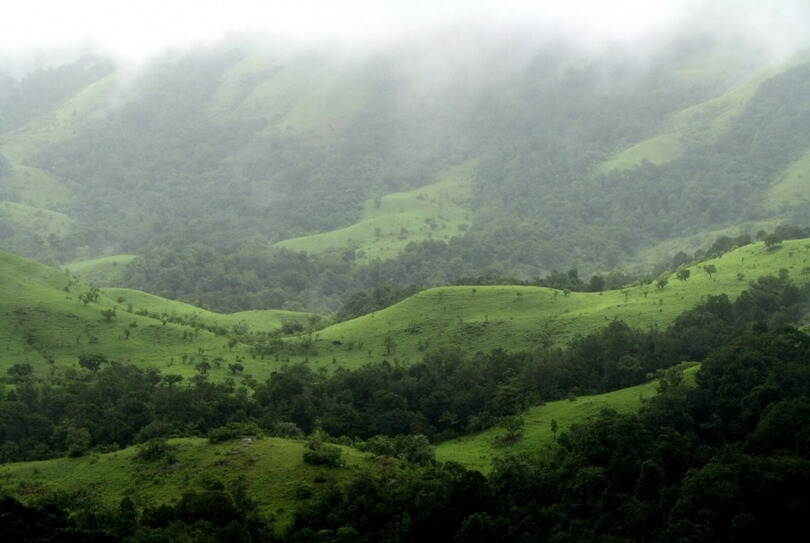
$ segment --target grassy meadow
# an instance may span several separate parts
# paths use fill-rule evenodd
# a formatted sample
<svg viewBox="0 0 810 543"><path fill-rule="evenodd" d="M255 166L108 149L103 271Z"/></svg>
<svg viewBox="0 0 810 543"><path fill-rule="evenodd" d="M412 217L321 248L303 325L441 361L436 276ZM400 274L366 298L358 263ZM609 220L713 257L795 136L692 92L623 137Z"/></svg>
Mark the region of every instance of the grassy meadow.
<svg viewBox="0 0 810 543"><path fill-rule="evenodd" d="M7 492L24 501L51 493L64 493L76 500L93 501L115 508L123 497L129 496L139 508L149 505L169 504L179 499L184 492L203 489L206 485L218 480L225 485L241 477L247 482L249 495L258 502L263 513L271 515L282 524L290 520L296 505L303 503L317 486L348 478L353 471L368 464L367 455L349 447L341 447L344 466L339 468L309 465L303 462L305 441L265 437L247 443L237 440L214 444L203 438L178 438L169 440L170 457L148 463L138 458L138 446L103 454L94 453L77 459L67 457L44 461L14 463L0 466L0 491Z"/></svg>
<svg viewBox="0 0 810 543"><path fill-rule="evenodd" d="M101 352L109 358L186 376L195 374L195 363L204 359L212 363L211 379L220 380L230 376L228 365L238 361L245 366L244 372L262 380L282 364L302 362L332 370L338 367L353 368L384 359L406 363L418 362L427 350L453 344L471 353L499 348L514 351L563 344L577 335L587 335L617 318L636 328L665 327L684 311L698 304L708 294L726 293L733 299L757 277L786 270L796 282L810 281L810 240L791 240L770 251L760 242L690 267L691 277L683 282L670 275L668 285L660 290L653 284L639 284L618 290L595 293L565 292L541 287L517 286L451 286L428 289L383 310L317 330L328 321L317 315L276 310L220 314L130 289L100 289L97 300L86 304L81 300L92 288L68 274L12 255L0 253L0 344L3 349L0 372L21 361L31 363L40 373L75 366L80 353ZM286 341L311 343L308 353L280 357L252 358L248 346L207 331L206 327L245 332L274 332L286 322L297 322L310 332ZM718 271L711 276L703 270L703 265L714 264ZM107 319L103 312L116 311Z"/></svg>
<svg viewBox="0 0 810 543"><path fill-rule="evenodd" d="M264 379L277 365L267 361L252 359L248 346L238 343L231 345L228 337L214 334L199 326L219 326L230 330L239 325L243 330L275 331L287 320L308 324L311 315L280 311L258 311L221 315L189 305L126 289L99 290L97 300L84 303L83 298L93 290L88 284L75 280L71 275L16 256L0 252L0 350L0 373L17 363L30 363L39 374L77 366L79 354L90 352L104 353L110 360L128 361L142 367L156 367L167 373L175 373L188 377L195 374L195 362L206 360L213 365L209 373L215 381L231 376L228 365L238 361L245 367L244 374ZM116 312L108 319L104 314L105 310Z"/></svg>
<svg viewBox="0 0 810 543"><path fill-rule="evenodd" d="M126 265L136 258L136 255L121 254L87 260L72 262L66 266L70 273L75 276L84 283L90 284L98 287L115 285L120 282Z"/></svg>
<svg viewBox="0 0 810 543"><path fill-rule="evenodd" d="M697 305L708 295L725 293L733 300L756 278L763 275L778 275L781 269L786 269L795 282L802 283L810 281L810 240L791 240L772 250L767 250L762 243L755 243L690 267L690 279L680 282L673 273L662 290L654 284L639 284L622 289L597 293L564 292L542 287L516 286L449 286L426 290L383 310L325 328L312 335L314 352L305 357L310 363L328 368L358 366L385 358L407 363L420 360L424 351L444 345L457 345L469 352L486 351L499 347L512 351L562 344L577 335L585 335L619 318L635 328L665 327L684 311ZM711 263L718 271L711 276L702 269Z"/></svg>

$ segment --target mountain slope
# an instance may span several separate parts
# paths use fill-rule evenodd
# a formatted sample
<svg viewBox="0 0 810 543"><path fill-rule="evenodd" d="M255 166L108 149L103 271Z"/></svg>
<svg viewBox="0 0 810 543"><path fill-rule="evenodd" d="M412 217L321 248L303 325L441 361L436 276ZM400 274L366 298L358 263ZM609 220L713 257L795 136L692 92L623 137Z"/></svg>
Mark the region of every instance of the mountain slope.
<svg viewBox="0 0 810 543"><path fill-rule="evenodd" d="M431 39L369 55L295 51L238 39L201 49L165 55L137 69L92 69L81 63L16 81L16 92L50 82L60 88L3 130L0 199L67 215L71 227L37 236L27 235L25 217L0 221L0 247L58 265L78 259L126 253L136 255L122 284L225 310L292 307L335 311L352 290L374 288L387 280L424 286L450 283L462 276L493 275L525 279L576 266L584 275L616 269L650 269L664 246L694 252L698 233L750 232L785 221L805 221L807 206L800 189L810 148L807 55L775 64L766 53L739 42L732 47L711 37L686 35L651 52L645 60L616 48L588 56L564 40L551 46L526 41L518 62L508 47L493 41L490 53L471 58L458 51L427 60L436 50ZM315 253L324 273L288 283L261 270L285 259L279 248ZM446 183L446 192L468 194L462 205L437 199L438 207L418 207L417 195L429 198L437 182ZM202 266L194 278L170 256L181 253L213 265ZM240 278L241 296L223 294L220 269ZM360 256L350 263L327 255L333 250L355 249ZM286 268L290 275L307 276L300 269ZM378 257L386 273L375 272Z"/></svg>

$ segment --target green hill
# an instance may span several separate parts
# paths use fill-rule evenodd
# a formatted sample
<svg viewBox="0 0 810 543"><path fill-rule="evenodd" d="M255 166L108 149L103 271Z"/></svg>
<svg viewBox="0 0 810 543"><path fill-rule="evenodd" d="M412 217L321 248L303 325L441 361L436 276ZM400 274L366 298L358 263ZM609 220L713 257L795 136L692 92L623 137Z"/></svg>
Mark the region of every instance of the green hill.
<svg viewBox="0 0 810 543"><path fill-rule="evenodd" d="M100 287L113 286L121 283L125 266L135 258L135 255L113 255L94 259L72 262L66 266L70 273L85 283Z"/></svg>
<svg viewBox="0 0 810 543"><path fill-rule="evenodd" d="M358 262L364 263L395 258L409 243L430 240L448 241L468 228L471 217L470 203L472 178L475 174L475 163L465 163L442 173L439 182L410 191L390 194L366 201L359 221L351 226L326 233L279 241L275 246L298 251L315 253L330 249L353 249Z"/></svg>
<svg viewBox="0 0 810 543"><path fill-rule="evenodd" d="M217 361L211 371L215 380L229 376L228 365L240 360L247 374L263 378L281 363L307 361L312 365L332 370L338 367L353 368L384 359L409 363L421 359L425 351L446 345L456 345L470 353L498 348L515 351L563 344L574 336L589 334L617 318L636 328L665 327L680 313L697 305L706 295L725 293L733 299L760 275L777 275L784 269L798 284L809 281L810 240L790 240L769 251L762 243L752 244L690 267L691 277L683 282L672 275L663 290L653 284L636 284L623 289L598 293L566 292L542 287L516 286L451 286L425 290L388 308L361 317L322 328L329 321L318 315L277 310L254 311L222 314L137 291L118 288L99 289L96 301L83 301L94 288L77 281L69 274L5 253L0 253L0 291L5 302L0 310L0 342L5 350L0 371L25 361L44 371L49 367L74 367L79 353L102 352L110 358L193 376L196 361ZM277 350L275 356L254 358L248 345L239 342L254 334L275 333L286 323L297 323L304 334L284 340L292 348ZM702 267L712 265L718 270L710 276ZM115 316L105 317L103 311L115 311Z"/></svg>
<svg viewBox="0 0 810 543"><path fill-rule="evenodd" d="M732 300L747 287L749 282L763 275L778 275L783 268L798 283L810 282L810 239L785 241L780 247L769 251L762 243L755 243L691 266L689 280L682 281L671 275L666 286L661 290L654 284L637 284L623 289L596 293L572 292L567 295L562 291L539 287L515 286L457 286L428 289L390 307L362 317L330 326L312 335L312 349L308 354L290 358L328 368L355 367L383 358L408 362L421 359L423 351L444 345L457 345L469 352L488 351L498 347L513 351L562 344L576 335L586 335L618 318L635 328L666 327L681 313L695 306L709 294L727 294ZM717 271L710 276L702 267L714 265Z"/></svg>
<svg viewBox="0 0 810 543"><path fill-rule="evenodd" d="M286 322L308 323L312 315L280 311L260 311L229 315L221 315L192 306L125 289L98 290L73 278L70 274L0 251L0 341L3 351L0 367L2 374L16 363L29 363L40 373L60 368L76 367L79 354L101 352L112 360L129 361L140 366L151 366L186 376L195 374L194 363L207 359L212 365L210 373L218 381L230 375L227 365L239 361L245 366L244 373L266 378L272 368L268 362L252 359L248 346L237 342L230 346L231 336L214 334L206 328L220 327L223 333L275 332Z"/></svg>
<svg viewBox="0 0 810 543"><path fill-rule="evenodd" d="M139 447L135 446L110 453L95 453L79 458L63 458L45 461L16 463L0 466L0 490L27 501L58 493L81 501L85 506L114 507L127 495L139 508L171 503L179 499L184 492L201 490L216 481L227 484L242 477L246 482L249 495L259 503L261 511L283 524L289 521L296 506L305 502L318 486L349 478L356 469L369 464L363 453L348 447L341 447L345 467L337 468L310 465L302 462L306 444L302 441L266 437L254 439L249 443L238 440L215 444L200 438L181 438L168 440L171 455L153 463L138 459Z"/></svg>

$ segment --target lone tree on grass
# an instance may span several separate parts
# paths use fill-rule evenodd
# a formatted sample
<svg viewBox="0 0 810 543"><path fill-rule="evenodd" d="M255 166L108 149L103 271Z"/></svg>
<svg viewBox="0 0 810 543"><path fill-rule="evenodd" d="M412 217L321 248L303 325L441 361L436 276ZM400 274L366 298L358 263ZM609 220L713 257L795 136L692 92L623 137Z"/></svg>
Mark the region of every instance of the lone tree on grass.
<svg viewBox="0 0 810 543"><path fill-rule="evenodd" d="M776 249L781 244L783 240L782 236L776 233L772 233L764 236L764 244L767 250L771 250Z"/></svg>
<svg viewBox="0 0 810 543"><path fill-rule="evenodd" d="M682 281L687 281L691 275L691 271L687 268L681 268L677 270L676 275L677 279L681 280Z"/></svg>
<svg viewBox="0 0 810 543"><path fill-rule="evenodd" d="M713 264L709 264L703 266L704 271L709 275L709 276L711 280L712 275L717 272L717 267Z"/></svg>
<svg viewBox="0 0 810 543"><path fill-rule="evenodd" d="M101 311L101 314L107 323L111 322L112 318L116 316L116 311L113 309L106 309Z"/></svg>

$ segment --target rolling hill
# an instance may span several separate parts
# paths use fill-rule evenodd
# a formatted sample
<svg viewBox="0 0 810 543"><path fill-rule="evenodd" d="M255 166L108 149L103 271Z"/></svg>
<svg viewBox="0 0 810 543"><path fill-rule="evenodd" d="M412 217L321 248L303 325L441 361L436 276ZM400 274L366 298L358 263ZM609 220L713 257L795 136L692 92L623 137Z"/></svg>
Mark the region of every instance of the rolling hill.
<svg viewBox="0 0 810 543"><path fill-rule="evenodd" d="M249 330L271 332L277 331L285 321L307 324L312 315L273 310L221 315L186 304L127 289L100 290L78 281L71 275L7 253L0 253L0 291L3 302L0 308L0 344L4 345L0 369L3 373L15 364L29 363L40 373L76 366L79 354L101 352L113 360L129 361L140 366L153 366L185 376L195 374L194 363L208 359L213 365L211 373L216 380L230 375L227 365L241 360L247 374L264 375L269 372L268 364L253 359L247 346L228 337L235 329L245 334ZM104 315L105 310L115 312L109 319Z"/></svg>
<svg viewBox="0 0 810 543"><path fill-rule="evenodd" d="M407 364L421 360L425 352L452 344L471 354L501 348L512 352L564 344L576 335L586 335L618 319L637 329L665 328L681 313L695 306L708 295L726 293L732 300L759 276L786 273L800 285L810 280L810 240L788 240L772 250L758 242L691 266L689 280L682 281L671 275L665 288L643 282L618 290L586 293L527 286L451 286L425 290L392 306L355 319L330 325L328 319L317 315L277 310L254 311L223 314L129 289L99 288L95 301L83 302L94 289L65 272L1 252L0 287L4 302L0 312L0 338L5 350L1 371L19 363L30 363L41 371L74 366L81 353L100 352L111 358L189 376L194 374L196 361L216 362L210 373L216 380L230 376L228 365L240 361L246 373L262 379L281 364L302 362L331 371L339 367L354 368L384 359ZM299 325L297 335L281 337L273 352L255 357L250 345L276 337L286 322ZM713 265L717 271L710 275L703 267ZM103 311L114 311L108 322Z"/></svg>

